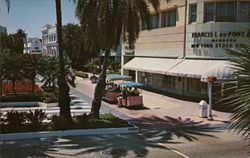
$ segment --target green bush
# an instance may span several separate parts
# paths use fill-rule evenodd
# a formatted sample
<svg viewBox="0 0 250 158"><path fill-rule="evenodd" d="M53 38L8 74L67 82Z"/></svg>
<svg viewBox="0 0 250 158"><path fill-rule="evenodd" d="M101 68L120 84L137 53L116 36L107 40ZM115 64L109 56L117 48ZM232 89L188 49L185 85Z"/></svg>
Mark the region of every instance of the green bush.
<svg viewBox="0 0 250 158"><path fill-rule="evenodd" d="M78 76L84 78L88 78L88 74L81 71L77 71L75 72L76 76Z"/></svg>
<svg viewBox="0 0 250 158"><path fill-rule="evenodd" d="M80 123L84 123L84 124L88 122L89 121L89 117L85 112L84 114L73 116L73 119Z"/></svg>
<svg viewBox="0 0 250 158"><path fill-rule="evenodd" d="M63 118L58 115L53 115L50 117L52 125L50 126L52 126L52 130L63 130L70 129L74 129L74 124L71 122L66 122Z"/></svg>
<svg viewBox="0 0 250 158"><path fill-rule="evenodd" d="M45 103L53 103L58 102L58 98L59 100L58 95L57 93L45 92L44 92L41 98L41 101Z"/></svg>
<svg viewBox="0 0 250 158"><path fill-rule="evenodd" d="M25 119L25 112L20 112L12 110L8 112L7 111L5 120L6 124L6 127L8 132L17 132L22 131L24 125Z"/></svg>
<svg viewBox="0 0 250 158"><path fill-rule="evenodd" d="M41 110L37 109L33 112L30 110L29 113L25 113L25 120L30 124L28 124L30 128L32 131L36 130L40 130L42 122L47 116L47 114L43 111L40 109Z"/></svg>

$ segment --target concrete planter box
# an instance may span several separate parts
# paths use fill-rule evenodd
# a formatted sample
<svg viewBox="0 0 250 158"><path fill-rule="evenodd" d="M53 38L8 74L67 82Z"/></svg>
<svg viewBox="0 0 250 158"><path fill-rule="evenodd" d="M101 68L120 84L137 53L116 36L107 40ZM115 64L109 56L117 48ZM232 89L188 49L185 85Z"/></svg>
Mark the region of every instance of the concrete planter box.
<svg viewBox="0 0 250 158"><path fill-rule="evenodd" d="M94 135L113 134L120 134L133 133L137 133L139 132L139 128L135 126L133 127L115 128L108 128L90 129L83 129L73 130L57 131L53 131L35 132L18 133L0 134L0 141L9 140L28 139L36 138L49 137L53 137L72 136L79 136Z"/></svg>

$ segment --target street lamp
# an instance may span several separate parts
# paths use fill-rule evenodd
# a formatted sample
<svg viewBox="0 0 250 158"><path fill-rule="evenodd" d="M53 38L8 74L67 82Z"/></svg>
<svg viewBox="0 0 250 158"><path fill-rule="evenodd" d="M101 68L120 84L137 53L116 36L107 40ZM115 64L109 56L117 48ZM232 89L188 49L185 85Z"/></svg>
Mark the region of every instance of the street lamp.
<svg viewBox="0 0 250 158"><path fill-rule="evenodd" d="M209 104L207 110L208 110L207 113L207 119L209 120L213 120L212 113L212 86L213 82L217 81L216 80L216 77L214 76L209 76L208 78L207 76L208 86L208 92Z"/></svg>

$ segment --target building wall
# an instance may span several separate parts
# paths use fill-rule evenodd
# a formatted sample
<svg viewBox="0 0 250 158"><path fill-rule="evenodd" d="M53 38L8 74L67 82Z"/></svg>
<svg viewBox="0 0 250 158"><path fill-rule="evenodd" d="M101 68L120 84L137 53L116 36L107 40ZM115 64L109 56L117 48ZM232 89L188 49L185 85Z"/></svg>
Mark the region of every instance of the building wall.
<svg viewBox="0 0 250 158"><path fill-rule="evenodd" d="M42 27L42 52L45 54L53 56L57 56L59 55L58 50L57 38L56 27L54 26L52 26L48 24L47 24Z"/></svg>
<svg viewBox="0 0 250 158"><path fill-rule="evenodd" d="M136 41L134 50L130 50L126 49L126 45L123 45L122 66L135 57L160 58L183 58L187 60L190 59L208 59L213 60L234 58L234 56L230 56L224 48L237 49L243 48L249 42L250 33L245 30L250 27L248 22L240 21L242 22L237 21L239 15L238 11L242 11L239 7L241 2L249 2L250 7L250 0L187 0L187 7L185 7L185 0L173 0L166 4L166 0L161 0L160 2L161 6L159 12L159 20L164 17L163 13L176 9L176 26L166 27L161 27L150 30L141 30L138 41ZM164 92L190 97L203 98L207 98L207 86L205 82L201 82L199 78L178 77L158 74L156 73L141 72L138 70L134 70L131 68L133 70L122 69L122 73L125 75L135 74L135 80L144 84L146 87L155 89ZM228 2L236 2L237 8L235 13L236 21L232 20L231 22L225 22L217 20L216 12L214 17L216 17L213 21L206 21L206 6L208 2L222 5ZM197 4L196 17L193 23L190 18L195 14L191 14L191 6ZM216 84L217 90L221 88L221 84ZM155 13L151 6L151 12L153 16ZM226 9L230 15L232 11L231 9ZM159 26L162 26L162 20L159 21ZM186 26L185 23L185 8L186 10Z"/></svg>
<svg viewBox="0 0 250 158"><path fill-rule="evenodd" d="M3 26L0 26L0 32L5 33L7 33L7 28Z"/></svg>
<svg viewBox="0 0 250 158"><path fill-rule="evenodd" d="M42 53L42 43L40 39L38 38L27 38L27 40L24 45L24 53L28 53L33 54L31 53L38 54Z"/></svg>
<svg viewBox="0 0 250 158"><path fill-rule="evenodd" d="M183 0L178 0L167 3L166 0L161 0L160 2L161 6L159 12L162 13L169 11L177 10L176 11L176 26L162 27L163 23L162 18L163 20L163 15L159 13L159 28L150 30L150 31L146 30L142 30L139 36L139 38L135 44L135 55L138 56L149 56L170 57L181 57L184 44L183 42L184 40L184 15L185 9ZM151 8L152 12L154 12L155 11Z"/></svg>
<svg viewBox="0 0 250 158"><path fill-rule="evenodd" d="M189 22L190 14L190 7L188 7L187 29L186 44L186 57L191 58L233 58L227 52L225 48L242 48L242 44L246 43L248 31L245 29L249 27L249 23L245 22L215 22L213 21L205 22L205 18L206 14L205 4L209 2L236 2L238 8L239 6L239 2L245 2L241 0L240 1L230 0L224 1L226 0L218 0L214 1L210 0L189 0L187 5L193 4L197 4L197 21L192 23ZM194 37L198 33L210 33L209 37ZM198 48L193 47L195 44L199 44ZM236 13L238 14L239 8Z"/></svg>

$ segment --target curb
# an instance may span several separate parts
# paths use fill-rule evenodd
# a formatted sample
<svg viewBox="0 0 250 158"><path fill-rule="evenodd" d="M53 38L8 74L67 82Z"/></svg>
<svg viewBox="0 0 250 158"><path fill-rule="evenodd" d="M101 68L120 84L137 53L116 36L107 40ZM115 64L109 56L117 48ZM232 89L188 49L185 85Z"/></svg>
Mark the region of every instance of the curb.
<svg viewBox="0 0 250 158"><path fill-rule="evenodd" d="M135 126L133 127L115 128L109 128L91 129L87 129L73 130L57 131L53 131L35 132L18 133L0 134L0 141L12 140L27 139L39 138L48 137L54 137L73 136L82 136L95 135L114 134L122 134L137 133L139 132L139 128Z"/></svg>
<svg viewBox="0 0 250 158"><path fill-rule="evenodd" d="M29 107L43 107L48 105L46 103L33 101L34 102L30 101L32 102L0 102L0 107L9 107L11 104L11 107L18 107L22 106Z"/></svg>

